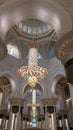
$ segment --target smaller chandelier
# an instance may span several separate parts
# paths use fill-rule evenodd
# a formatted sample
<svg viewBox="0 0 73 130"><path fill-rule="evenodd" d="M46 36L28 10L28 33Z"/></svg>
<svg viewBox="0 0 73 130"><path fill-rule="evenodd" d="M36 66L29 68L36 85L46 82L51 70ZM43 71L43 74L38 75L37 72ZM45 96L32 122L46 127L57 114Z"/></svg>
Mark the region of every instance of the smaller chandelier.
<svg viewBox="0 0 73 130"><path fill-rule="evenodd" d="M32 87L35 87L38 82L38 79L41 79L46 77L48 73L47 69L40 66L38 66L38 59L37 58L38 52L37 48L30 48L29 51L29 57L28 66L24 66L20 67L19 71L18 69L18 74L22 77L26 79L28 84Z"/></svg>
<svg viewBox="0 0 73 130"><path fill-rule="evenodd" d="M38 115L38 108L40 108L41 104L35 103L28 103L27 105L30 109L31 107L31 113L30 113L32 118L36 118Z"/></svg>

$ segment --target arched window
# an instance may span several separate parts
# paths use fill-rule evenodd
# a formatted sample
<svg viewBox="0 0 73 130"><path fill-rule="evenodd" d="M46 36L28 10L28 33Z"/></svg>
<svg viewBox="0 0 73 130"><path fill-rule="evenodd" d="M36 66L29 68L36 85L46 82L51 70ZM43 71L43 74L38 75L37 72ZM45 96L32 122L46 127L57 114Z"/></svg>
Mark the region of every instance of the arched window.
<svg viewBox="0 0 73 130"><path fill-rule="evenodd" d="M19 51L17 47L18 46L16 46L12 44L8 44L8 46L7 44L8 54L13 55L11 56L15 56L14 57L19 59L20 57Z"/></svg>
<svg viewBox="0 0 73 130"><path fill-rule="evenodd" d="M37 37L47 33L47 32L51 32L49 31L53 29L53 27L49 24L44 22L37 19L27 19L29 20L22 21L18 23L17 23L15 27L21 32L24 34L26 34L32 36L33 36L33 34Z"/></svg>

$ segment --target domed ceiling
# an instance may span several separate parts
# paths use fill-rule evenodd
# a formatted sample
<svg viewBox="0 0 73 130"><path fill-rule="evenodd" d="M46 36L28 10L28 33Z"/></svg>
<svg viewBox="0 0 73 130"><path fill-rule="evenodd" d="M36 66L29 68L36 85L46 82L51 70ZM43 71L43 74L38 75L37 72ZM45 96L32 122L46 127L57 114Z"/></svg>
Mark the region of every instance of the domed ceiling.
<svg viewBox="0 0 73 130"><path fill-rule="evenodd" d="M7 45L8 52L10 51L12 52L11 48L13 49L12 47L14 46L15 47L16 45L21 54L20 55L25 58L28 54L28 50L29 46L31 46L33 43L33 39L35 40L35 44L37 44L38 49L42 57L42 54L46 52L46 54L48 57L49 58L55 57L54 56L54 46L58 38L56 33L53 27L49 24L45 22L41 21L37 19L33 19L33 18L31 19L27 19L23 21L21 21L13 26L12 27L8 32L5 39L5 42ZM16 57L16 56L11 53L8 53L9 54L10 54ZM17 50L16 53L14 50L14 54L16 54ZM8 47L8 46L10 46L9 50ZM17 58L19 57L21 56L17 56Z"/></svg>
<svg viewBox="0 0 73 130"><path fill-rule="evenodd" d="M52 30L53 30L53 27L51 25L37 19L27 19L29 20L22 21L18 23L17 22L16 28L21 32L24 34L37 37L42 36L48 33Z"/></svg>

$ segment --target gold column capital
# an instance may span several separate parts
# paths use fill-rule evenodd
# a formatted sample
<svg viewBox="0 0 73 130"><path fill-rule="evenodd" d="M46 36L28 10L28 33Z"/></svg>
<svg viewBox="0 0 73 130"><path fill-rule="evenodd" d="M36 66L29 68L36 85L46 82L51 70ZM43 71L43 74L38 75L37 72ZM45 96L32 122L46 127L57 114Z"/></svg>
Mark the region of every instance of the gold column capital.
<svg viewBox="0 0 73 130"><path fill-rule="evenodd" d="M2 108L1 110L0 108L0 114L6 114L7 113L7 109Z"/></svg>
<svg viewBox="0 0 73 130"><path fill-rule="evenodd" d="M11 105L20 106L18 105L23 105L24 101L24 98L10 98L9 100Z"/></svg>
<svg viewBox="0 0 73 130"><path fill-rule="evenodd" d="M41 100L43 104L44 105L51 106L56 105L56 103L57 99L53 98L45 98Z"/></svg>

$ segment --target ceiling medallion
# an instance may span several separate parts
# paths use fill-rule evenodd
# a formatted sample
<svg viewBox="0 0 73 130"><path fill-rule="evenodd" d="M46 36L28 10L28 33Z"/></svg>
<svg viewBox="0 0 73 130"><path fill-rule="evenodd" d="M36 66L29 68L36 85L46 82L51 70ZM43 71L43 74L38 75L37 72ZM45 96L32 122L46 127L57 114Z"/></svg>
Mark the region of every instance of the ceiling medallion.
<svg viewBox="0 0 73 130"><path fill-rule="evenodd" d="M40 66L38 66L38 58L37 60L38 54L38 49L35 47L33 47L29 49L29 55L28 62L28 66L24 66L20 67L18 71L17 71L19 76L20 76L26 79L29 86L34 87L35 87L38 82L39 79L45 78L48 74L48 70L47 69Z"/></svg>

